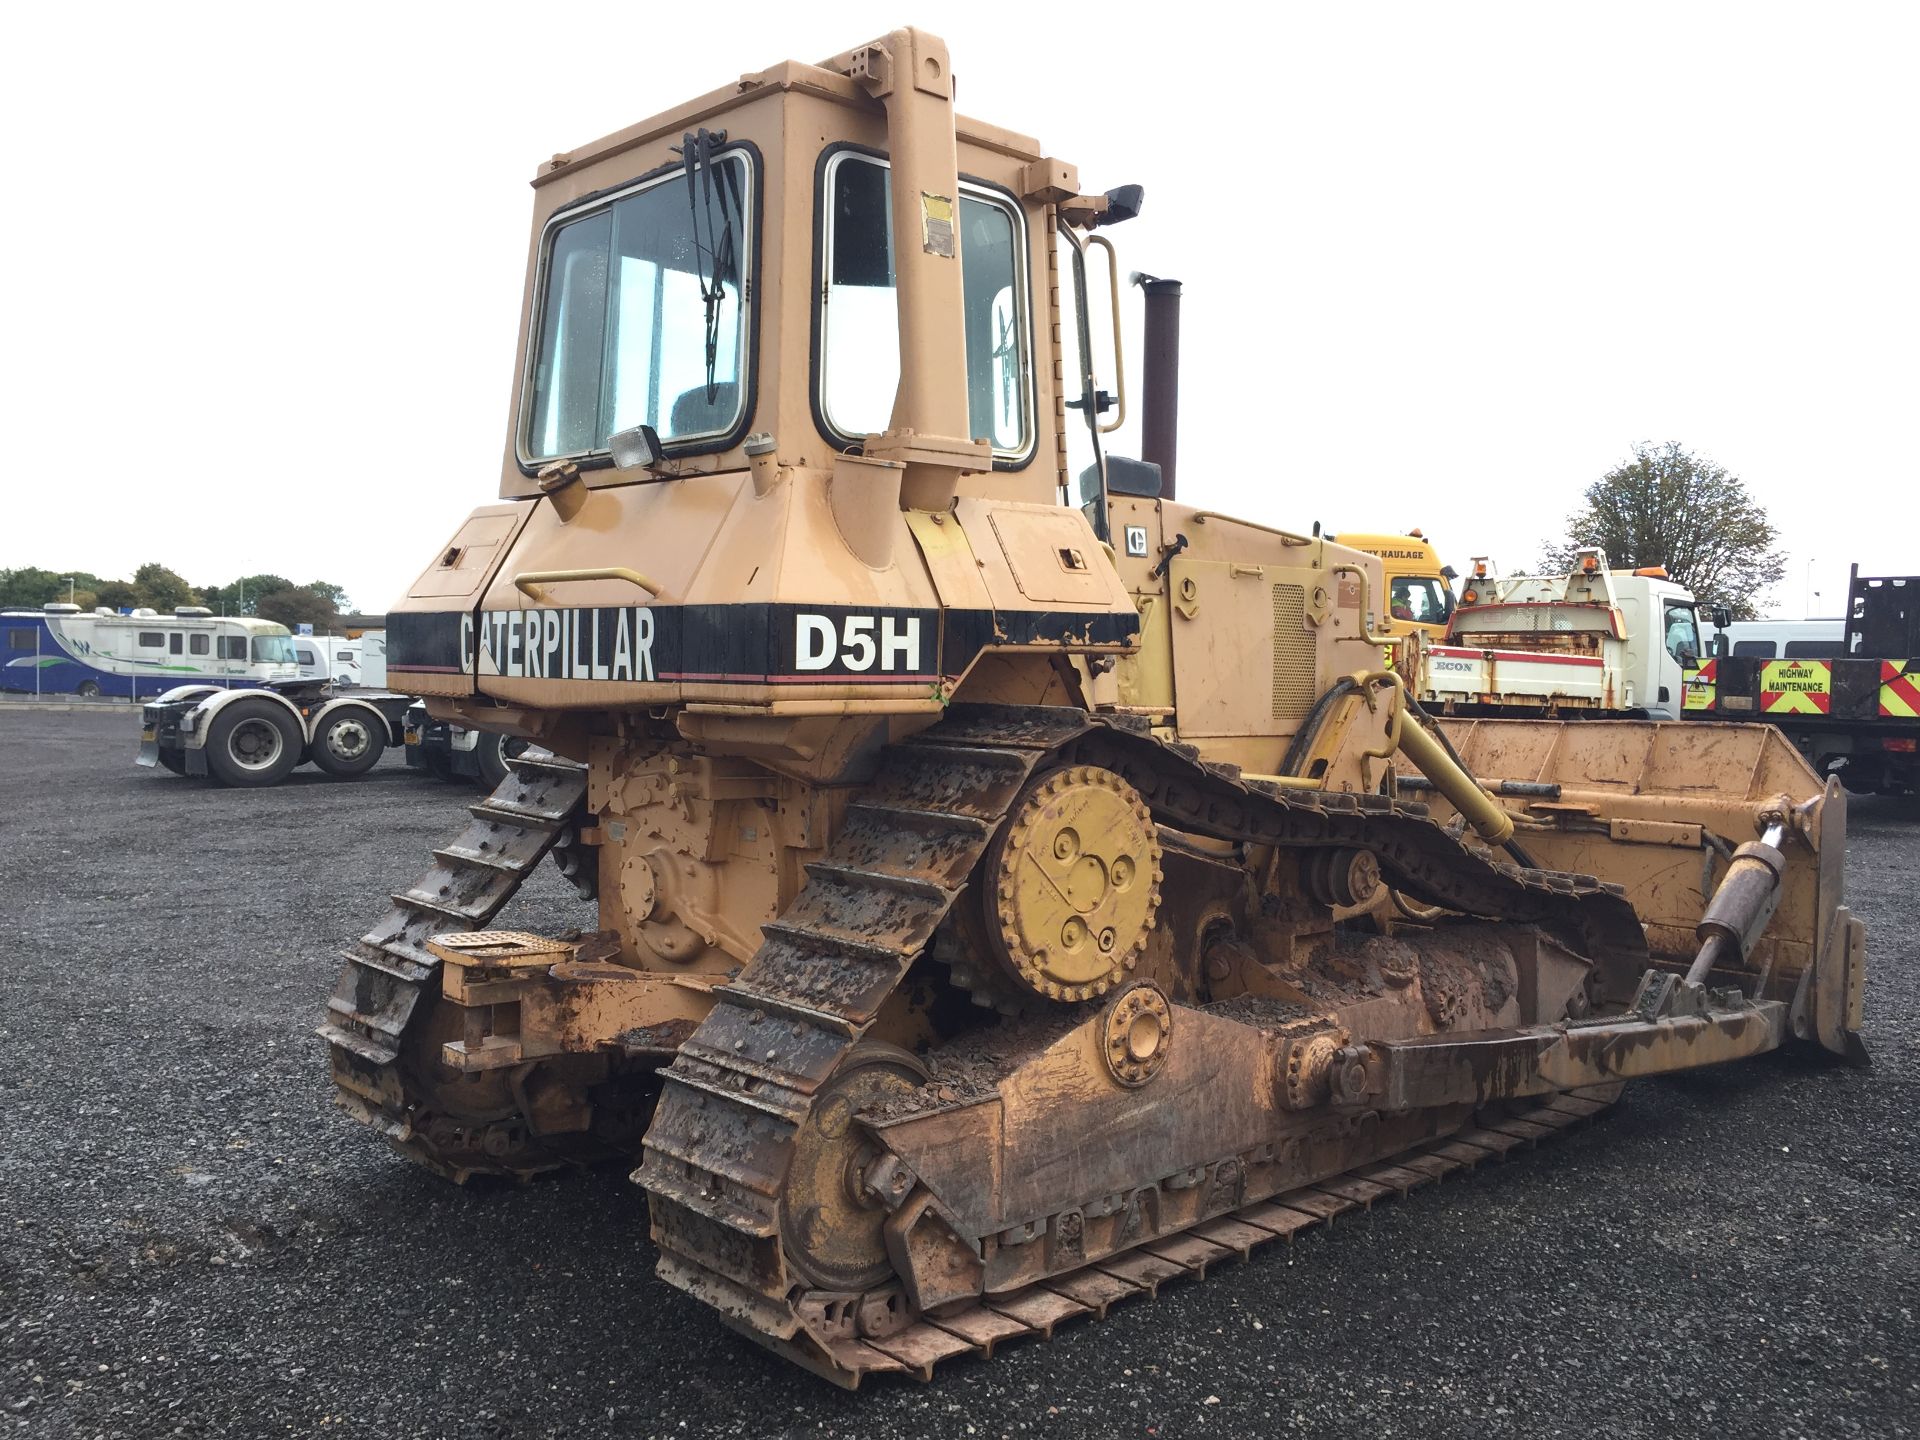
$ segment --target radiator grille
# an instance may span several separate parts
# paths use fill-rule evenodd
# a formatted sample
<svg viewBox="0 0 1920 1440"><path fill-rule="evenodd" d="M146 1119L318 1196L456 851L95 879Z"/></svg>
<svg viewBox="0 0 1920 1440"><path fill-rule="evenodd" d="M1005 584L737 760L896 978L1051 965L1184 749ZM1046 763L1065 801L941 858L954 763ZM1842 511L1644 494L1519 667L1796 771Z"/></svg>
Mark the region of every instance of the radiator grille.
<svg viewBox="0 0 1920 1440"><path fill-rule="evenodd" d="M1305 718L1315 699L1315 637L1305 629L1305 595L1303 586L1292 584L1273 584L1272 589L1274 631L1273 646L1272 715L1275 720L1296 724Z"/></svg>

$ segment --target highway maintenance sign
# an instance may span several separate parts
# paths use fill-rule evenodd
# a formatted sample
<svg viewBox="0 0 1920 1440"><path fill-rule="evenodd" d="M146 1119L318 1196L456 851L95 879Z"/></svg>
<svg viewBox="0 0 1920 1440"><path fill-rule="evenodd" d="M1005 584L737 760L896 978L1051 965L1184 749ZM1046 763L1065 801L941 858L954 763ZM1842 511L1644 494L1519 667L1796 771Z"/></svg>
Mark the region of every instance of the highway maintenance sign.
<svg viewBox="0 0 1920 1440"><path fill-rule="evenodd" d="M1831 693L1830 662L1823 660L1774 660L1764 664L1761 682L1761 711L1767 714L1826 714L1830 713Z"/></svg>

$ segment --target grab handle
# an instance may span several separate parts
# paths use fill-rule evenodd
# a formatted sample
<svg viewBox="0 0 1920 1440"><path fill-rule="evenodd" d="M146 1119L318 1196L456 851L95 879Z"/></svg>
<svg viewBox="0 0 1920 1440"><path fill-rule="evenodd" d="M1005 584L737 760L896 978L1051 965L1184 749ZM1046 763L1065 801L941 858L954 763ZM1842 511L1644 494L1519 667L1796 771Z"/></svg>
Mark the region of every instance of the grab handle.
<svg viewBox="0 0 1920 1440"><path fill-rule="evenodd" d="M546 598L541 585L573 581L604 580L622 580L634 585L657 599L664 592L660 583L633 569L618 566L521 572L512 578L514 586L537 604Z"/></svg>

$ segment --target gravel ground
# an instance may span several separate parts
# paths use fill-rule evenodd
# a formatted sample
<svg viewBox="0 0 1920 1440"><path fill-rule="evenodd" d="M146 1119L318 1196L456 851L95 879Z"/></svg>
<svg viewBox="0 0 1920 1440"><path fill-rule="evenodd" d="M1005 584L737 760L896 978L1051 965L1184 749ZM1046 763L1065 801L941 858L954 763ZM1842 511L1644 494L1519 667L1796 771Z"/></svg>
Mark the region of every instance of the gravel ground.
<svg viewBox="0 0 1920 1440"><path fill-rule="evenodd" d="M1869 1074L1798 1055L1633 1087L1612 1116L1536 1154L1484 1169L1090 1323L942 1370L932 1386L886 1381L850 1396L766 1356L654 1279L642 1198L617 1170L521 1186L450 1187L405 1163L331 1107L317 1022L337 969L336 950L458 825L468 795L409 773L391 757L365 780L335 784L307 771L278 791L226 792L132 767L136 723L128 714L0 713L16 779L0 823L0 935L7 937L0 1034L15 1062L0 1072L0 1432L47 1436L336 1434L380 1436L823 1435L1905 1435L1920 1430L1916 1161L1920 810L1890 801L1855 801L1848 886L1870 929ZM530 926L576 924L581 913L548 867L508 915Z"/></svg>

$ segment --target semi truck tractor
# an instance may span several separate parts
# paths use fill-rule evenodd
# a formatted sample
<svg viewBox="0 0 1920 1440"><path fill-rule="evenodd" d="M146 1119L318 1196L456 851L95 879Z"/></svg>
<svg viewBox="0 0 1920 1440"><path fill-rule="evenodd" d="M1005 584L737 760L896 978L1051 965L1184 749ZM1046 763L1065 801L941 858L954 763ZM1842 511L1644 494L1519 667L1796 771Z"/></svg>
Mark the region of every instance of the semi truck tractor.
<svg viewBox="0 0 1920 1440"><path fill-rule="evenodd" d="M298 679L230 689L190 683L167 691L142 706L142 739L135 763L245 789L279 784L306 762L336 778L352 778L372 769L387 748L404 743L403 721L412 696L381 691L335 691L326 681Z"/></svg>

